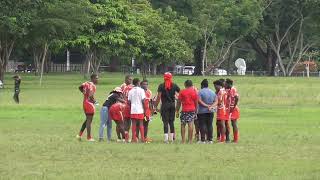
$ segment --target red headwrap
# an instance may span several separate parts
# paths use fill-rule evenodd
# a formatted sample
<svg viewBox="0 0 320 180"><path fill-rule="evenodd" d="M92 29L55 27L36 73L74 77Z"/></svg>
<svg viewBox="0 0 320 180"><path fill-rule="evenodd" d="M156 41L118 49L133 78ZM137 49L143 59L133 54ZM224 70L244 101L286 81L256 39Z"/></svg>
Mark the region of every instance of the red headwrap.
<svg viewBox="0 0 320 180"><path fill-rule="evenodd" d="M173 84L172 79L172 74L168 72L167 71L164 75L164 81L165 89L170 90L171 89Z"/></svg>

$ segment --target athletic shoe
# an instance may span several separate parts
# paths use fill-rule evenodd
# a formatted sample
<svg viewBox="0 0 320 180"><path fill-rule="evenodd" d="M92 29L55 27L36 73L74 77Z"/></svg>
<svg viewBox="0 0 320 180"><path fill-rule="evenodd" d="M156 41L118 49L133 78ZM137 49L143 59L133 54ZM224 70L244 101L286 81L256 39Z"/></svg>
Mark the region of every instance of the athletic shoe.
<svg viewBox="0 0 320 180"><path fill-rule="evenodd" d="M103 140L103 138L99 138L99 142L102 142Z"/></svg>
<svg viewBox="0 0 320 180"><path fill-rule="evenodd" d="M206 144L206 142L204 141L198 141L197 144Z"/></svg>
<svg viewBox="0 0 320 180"><path fill-rule="evenodd" d="M86 140L89 142L94 142L96 141L92 138Z"/></svg>
<svg viewBox="0 0 320 180"><path fill-rule="evenodd" d="M164 141L165 144L169 144L169 141L167 140Z"/></svg>
<svg viewBox="0 0 320 180"><path fill-rule="evenodd" d="M238 141L233 140L232 143L238 143Z"/></svg>
<svg viewBox="0 0 320 180"><path fill-rule="evenodd" d="M152 139L147 137L146 139L145 137L145 142L149 142L148 143L152 142Z"/></svg>
<svg viewBox="0 0 320 180"><path fill-rule="evenodd" d="M116 141L117 143L122 142L124 141L121 139L117 139Z"/></svg>
<svg viewBox="0 0 320 180"><path fill-rule="evenodd" d="M77 140L80 141L81 141L81 137L82 138L80 135L76 135Z"/></svg>
<svg viewBox="0 0 320 180"><path fill-rule="evenodd" d="M213 144L213 141L208 141L208 144Z"/></svg>
<svg viewBox="0 0 320 180"><path fill-rule="evenodd" d="M227 143L228 143L232 142L229 140L224 141Z"/></svg>

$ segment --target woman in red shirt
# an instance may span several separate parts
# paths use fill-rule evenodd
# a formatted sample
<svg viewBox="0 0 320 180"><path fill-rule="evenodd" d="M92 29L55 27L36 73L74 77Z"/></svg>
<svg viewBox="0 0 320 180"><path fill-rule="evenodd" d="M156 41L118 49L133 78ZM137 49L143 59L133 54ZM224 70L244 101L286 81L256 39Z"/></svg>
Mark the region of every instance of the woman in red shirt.
<svg viewBox="0 0 320 180"><path fill-rule="evenodd" d="M177 104L176 115L177 119L179 117L179 113L180 107L182 104L182 109L180 118L181 122L181 131L182 143L185 143L185 125L188 124L188 139L189 143L192 143L193 129L193 122L196 118L196 112L197 108L198 96L196 91L193 85L191 80L187 80L185 83L185 89L181 91L180 91Z"/></svg>

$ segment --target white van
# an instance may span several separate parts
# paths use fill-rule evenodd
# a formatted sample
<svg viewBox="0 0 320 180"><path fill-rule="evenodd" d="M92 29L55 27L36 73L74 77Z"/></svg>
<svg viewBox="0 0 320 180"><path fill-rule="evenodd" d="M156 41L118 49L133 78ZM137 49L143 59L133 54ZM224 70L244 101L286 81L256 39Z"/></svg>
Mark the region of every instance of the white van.
<svg viewBox="0 0 320 180"><path fill-rule="evenodd" d="M195 66L184 66L183 69L183 75L193 75L194 73Z"/></svg>

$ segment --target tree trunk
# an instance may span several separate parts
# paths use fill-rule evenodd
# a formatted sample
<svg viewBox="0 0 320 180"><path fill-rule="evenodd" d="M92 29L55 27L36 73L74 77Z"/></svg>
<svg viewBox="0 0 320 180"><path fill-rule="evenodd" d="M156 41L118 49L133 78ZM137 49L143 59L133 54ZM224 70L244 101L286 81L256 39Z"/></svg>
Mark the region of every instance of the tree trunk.
<svg viewBox="0 0 320 180"><path fill-rule="evenodd" d="M196 68L195 66L195 70L194 74L197 75L201 75L201 62L202 58L201 60L202 54L201 48L201 44L200 41L194 50L194 56L195 64Z"/></svg>
<svg viewBox="0 0 320 180"><path fill-rule="evenodd" d="M204 44L202 58L202 69L201 73L204 77L205 75L205 62L207 51L207 36L205 33L204 38Z"/></svg>
<svg viewBox="0 0 320 180"><path fill-rule="evenodd" d="M4 84L4 74L6 70L7 65L11 55L15 41L15 40L10 41L8 42L7 40L3 41L0 40L0 79Z"/></svg>
<svg viewBox="0 0 320 180"><path fill-rule="evenodd" d="M48 46L47 41L44 45L43 53L42 54L41 62L40 77L40 87L42 84L43 74L44 70L44 66L47 56Z"/></svg>
<svg viewBox="0 0 320 180"><path fill-rule="evenodd" d="M266 66L269 76L274 76L274 74L276 63L276 59L275 55L276 56L273 50L271 49L270 45L267 45L267 55L266 53L267 58L266 56L267 68Z"/></svg>
<svg viewBox="0 0 320 180"><path fill-rule="evenodd" d="M157 65L154 61L152 65L153 69L153 75L157 75Z"/></svg>
<svg viewBox="0 0 320 180"><path fill-rule="evenodd" d="M4 74L5 66L4 68L1 64L0 71L0 79L4 84Z"/></svg>

